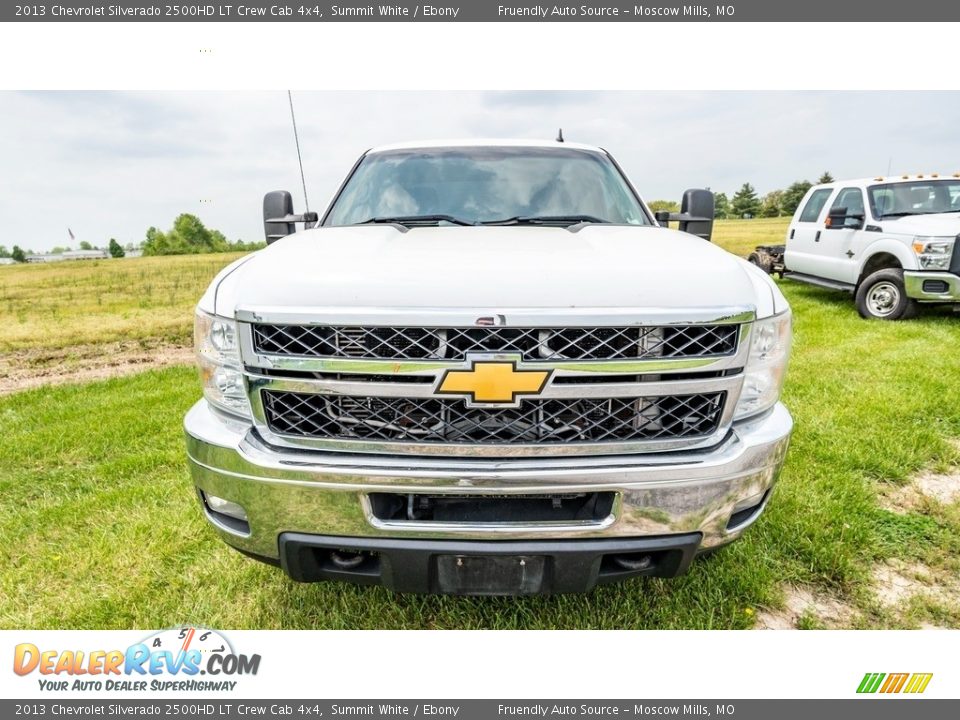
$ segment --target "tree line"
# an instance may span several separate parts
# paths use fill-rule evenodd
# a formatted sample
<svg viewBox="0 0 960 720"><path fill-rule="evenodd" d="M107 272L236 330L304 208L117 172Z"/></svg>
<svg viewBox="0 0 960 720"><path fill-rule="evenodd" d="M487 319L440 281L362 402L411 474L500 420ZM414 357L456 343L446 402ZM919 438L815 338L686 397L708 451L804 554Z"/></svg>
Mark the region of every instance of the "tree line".
<svg viewBox="0 0 960 720"><path fill-rule="evenodd" d="M198 217L184 212L176 218L171 229L165 232L153 227L148 228L144 239L139 245L143 255L148 256L253 251L263 247L264 243L238 241L230 242L220 231L206 227ZM30 250L25 250L15 244L11 250L0 244L0 258L11 258L17 262L26 262L27 256L37 254ZM137 249L131 242L124 247L115 238L111 238L106 248L112 258L124 257L127 252ZM87 241L80 241L78 250L97 250L101 249ZM61 254L72 250L69 246L58 246L51 249L51 254Z"/></svg>
<svg viewBox="0 0 960 720"><path fill-rule="evenodd" d="M265 243L239 241L231 242L218 230L207 228L196 215L184 213L177 217L171 229L165 232L151 226L146 233L146 238L142 246L144 255L169 255L250 251L263 247Z"/></svg>
<svg viewBox="0 0 960 720"><path fill-rule="evenodd" d="M86 241L81 241L78 246L78 250L98 250L105 249L112 257L117 258L124 257L128 251L131 251L136 249L133 243L129 243L124 247L114 238L110 238L109 242L106 248L101 248ZM25 262L27 256L37 254L33 250L27 249L25 250L17 245L13 246L12 250L8 250L6 246L0 244L0 258L11 258L17 262ZM71 246L56 246L49 251L48 253L54 255L72 251Z"/></svg>
<svg viewBox="0 0 960 720"><path fill-rule="evenodd" d="M774 190L761 197L749 182L744 183L730 198L725 192L714 193L715 205L715 217L719 219L734 218L767 218L787 216L793 216L806 193L814 184L806 180L799 180L781 190ZM679 204L671 201L657 200L649 204L653 211L665 210L669 212L678 212L680 208ZM820 184L834 182L834 177L826 171L815 184Z"/></svg>

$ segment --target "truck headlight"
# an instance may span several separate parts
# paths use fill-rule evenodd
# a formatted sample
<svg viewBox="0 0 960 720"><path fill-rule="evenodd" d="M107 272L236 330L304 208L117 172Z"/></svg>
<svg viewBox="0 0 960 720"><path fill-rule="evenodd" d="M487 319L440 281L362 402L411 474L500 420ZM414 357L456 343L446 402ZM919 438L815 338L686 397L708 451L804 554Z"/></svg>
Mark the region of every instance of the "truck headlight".
<svg viewBox="0 0 960 720"><path fill-rule="evenodd" d="M741 393L735 410L734 419L739 419L759 413L772 407L778 400L785 376L791 343L791 331L792 319L791 314L789 310L781 314L754 322L750 335L750 345Z"/></svg>
<svg viewBox="0 0 960 720"><path fill-rule="evenodd" d="M934 237L916 236L913 241L912 246L918 257L920 269L945 270L949 269L955 241L954 237Z"/></svg>
<svg viewBox="0 0 960 720"><path fill-rule="evenodd" d="M228 412L249 418L251 414L242 373L236 324L232 319L211 315L198 310L195 317L195 349L205 398L215 406Z"/></svg>

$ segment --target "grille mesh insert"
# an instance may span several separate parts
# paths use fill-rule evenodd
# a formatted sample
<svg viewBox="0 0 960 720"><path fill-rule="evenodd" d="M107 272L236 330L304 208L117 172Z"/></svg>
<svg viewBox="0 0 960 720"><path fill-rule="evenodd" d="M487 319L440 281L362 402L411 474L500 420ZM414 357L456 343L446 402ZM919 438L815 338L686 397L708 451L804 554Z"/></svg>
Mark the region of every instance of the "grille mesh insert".
<svg viewBox="0 0 960 720"><path fill-rule="evenodd" d="M732 355L736 348L739 325L706 325L647 327L556 328L431 328L322 326L254 324L253 340L256 351L264 354L309 357L392 359L401 360L432 359L463 360L467 353L519 353L527 360L561 359L572 360L610 360L650 358L707 357Z"/></svg>
<svg viewBox="0 0 960 720"><path fill-rule="evenodd" d="M462 400L342 396L263 390L262 397L267 423L272 431L280 434L322 439L391 441L398 442L482 444L533 444L628 441L690 438L710 435L718 429L726 392L637 398L525 400L517 409L489 408L468 408Z"/></svg>

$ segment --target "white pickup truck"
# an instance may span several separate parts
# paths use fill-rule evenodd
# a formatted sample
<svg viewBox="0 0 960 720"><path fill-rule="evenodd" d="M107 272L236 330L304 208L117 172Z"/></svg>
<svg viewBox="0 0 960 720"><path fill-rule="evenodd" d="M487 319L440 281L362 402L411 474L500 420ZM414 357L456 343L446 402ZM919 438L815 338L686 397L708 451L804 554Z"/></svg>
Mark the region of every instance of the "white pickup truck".
<svg viewBox="0 0 960 720"><path fill-rule="evenodd" d="M609 154L598 148L561 141L425 142L377 148L362 155L322 216L294 214L289 192L270 192L263 203L268 247L233 263L217 276L196 309L196 343L204 396L184 418L189 462L204 515L227 543L256 558L279 565L299 582L331 579L386 586L398 591L501 595L570 592L637 575L673 576L685 571L694 557L736 539L763 512L786 452L793 422L779 400L792 335L789 305L768 275L710 243L714 200L708 191L685 192L678 233L651 212Z"/></svg>
<svg viewBox="0 0 960 720"><path fill-rule="evenodd" d="M854 292L858 311L863 317L892 320L909 318L916 313L919 303L960 303L960 245L955 241L960 233L960 174L946 179L935 174L841 181L812 187L801 203L789 227L785 246L761 247L750 259L769 270L777 265L782 254L782 271L785 277L826 287Z"/></svg>

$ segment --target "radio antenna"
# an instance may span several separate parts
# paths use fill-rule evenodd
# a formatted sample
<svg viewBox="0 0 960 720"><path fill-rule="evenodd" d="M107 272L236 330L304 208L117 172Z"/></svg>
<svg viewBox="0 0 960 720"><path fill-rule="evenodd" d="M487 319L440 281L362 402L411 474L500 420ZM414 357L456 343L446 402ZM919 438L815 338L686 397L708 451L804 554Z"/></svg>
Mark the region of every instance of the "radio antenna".
<svg viewBox="0 0 960 720"><path fill-rule="evenodd" d="M290 109L294 135L303 190L306 212L309 212L309 204L306 187L305 178L299 141L291 90L288 90L288 98Z"/></svg>

